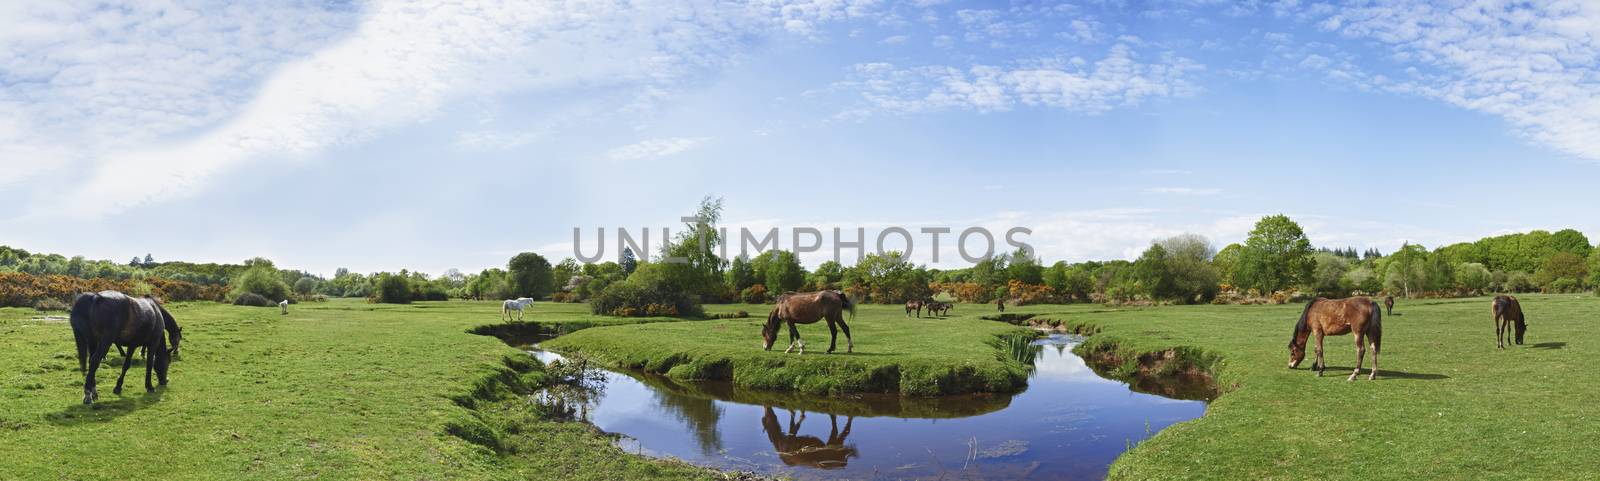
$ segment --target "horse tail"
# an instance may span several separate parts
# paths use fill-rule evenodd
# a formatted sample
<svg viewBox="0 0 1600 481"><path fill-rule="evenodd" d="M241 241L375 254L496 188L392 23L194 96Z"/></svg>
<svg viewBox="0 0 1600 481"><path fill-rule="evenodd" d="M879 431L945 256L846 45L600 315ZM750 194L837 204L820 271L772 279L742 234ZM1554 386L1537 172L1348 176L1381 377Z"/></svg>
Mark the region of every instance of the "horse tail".
<svg viewBox="0 0 1600 481"><path fill-rule="evenodd" d="M1375 351L1381 348L1381 342L1382 330L1381 326L1382 312L1379 305L1375 300L1371 304L1372 310L1367 321L1368 325L1366 335L1369 339Z"/></svg>
<svg viewBox="0 0 1600 481"><path fill-rule="evenodd" d="M1310 310L1319 299L1313 298L1305 307L1294 328L1289 345L1292 349L1294 346L1300 332L1308 329L1309 320L1309 314Z"/></svg>
<svg viewBox="0 0 1600 481"><path fill-rule="evenodd" d="M86 369L86 361L90 348L93 343L89 318L98 295L94 293L82 293L74 298L69 314L69 324L73 331L77 354L81 369Z"/></svg>
<svg viewBox="0 0 1600 481"><path fill-rule="evenodd" d="M839 291L839 295L842 302L843 309L850 313L852 322L853 322L856 314L856 306L843 291Z"/></svg>

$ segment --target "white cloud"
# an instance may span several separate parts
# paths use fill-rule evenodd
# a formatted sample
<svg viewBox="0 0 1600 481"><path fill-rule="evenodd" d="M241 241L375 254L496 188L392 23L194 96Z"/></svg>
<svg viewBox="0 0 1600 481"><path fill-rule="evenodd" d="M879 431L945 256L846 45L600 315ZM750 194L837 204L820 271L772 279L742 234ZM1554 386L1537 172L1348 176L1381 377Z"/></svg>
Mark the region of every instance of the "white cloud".
<svg viewBox="0 0 1600 481"><path fill-rule="evenodd" d="M675 137L669 138L648 139L637 143L611 149L607 152L607 157L614 160L638 160L670 156L690 150L710 140L710 137Z"/></svg>
<svg viewBox="0 0 1600 481"><path fill-rule="evenodd" d="M854 79L835 86L845 90L859 92L870 108L853 111L849 115L865 115L875 111L914 113L955 109L965 109L987 112L1011 110L1017 106L1046 107L1094 114L1120 107L1137 105L1146 99L1190 95L1198 89L1188 80L1188 74L1203 67L1187 59L1163 55L1154 63L1142 63L1130 45L1119 44L1112 47L1106 57L1091 63L1081 58L1051 58L1022 61L1009 66L976 65L963 69L946 66L901 68L889 63L865 63L854 66Z"/></svg>
<svg viewBox="0 0 1600 481"><path fill-rule="evenodd" d="M363 142L386 130L427 121L461 98L606 86L637 90L641 99L657 98L689 74L724 66L753 36L786 30L809 32L822 22L870 14L869 4L826 0L758 3L741 8L712 8L710 4L594 0L563 3L377 1L359 12L359 23L325 12L204 5L190 10L164 8L0 7L0 83L0 118L23 119L0 127L0 164L11 170L0 181L17 181L42 169L12 169L40 156L72 158L41 165L78 166L85 181L74 188L45 191L31 206L34 215L74 212L112 213L135 205L183 196L206 188L218 175L268 160L299 162L332 146ZM467 135L459 145L511 146L525 139ZM84 146L65 153L47 152L52 145Z"/></svg>
<svg viewBox="0 0 1600 481"><path fill-rule="evenodd" d="M1376 40L1390 47L1393 61L1408 70L1408 78L1396 81L1385 76L1344 69L1337 75L1376 88L1434 98L1456 106L1502 117L1525 137L1572 155L1600 162L1600 2L1449 2L1393 1L1342 9L1319 21L1319 26L1353 38Z"/></svg>
<svg viewBox="0 0 1600 481"><path fill-rule="evenodd" d="M511 132L495 130L479 130L459 133L455 141L455 145L466 150L481 151L500 151L513 149L527 144L542 135L535 132Z"/></svg>
<svg viewBox="0 0 1600 481"><path fill-rule="evenodd" d="M1215 188L1168 187L1156 187L1145 189L1146 193L1202 196L1206 196L1220 194L1223 190Z"/></svg>

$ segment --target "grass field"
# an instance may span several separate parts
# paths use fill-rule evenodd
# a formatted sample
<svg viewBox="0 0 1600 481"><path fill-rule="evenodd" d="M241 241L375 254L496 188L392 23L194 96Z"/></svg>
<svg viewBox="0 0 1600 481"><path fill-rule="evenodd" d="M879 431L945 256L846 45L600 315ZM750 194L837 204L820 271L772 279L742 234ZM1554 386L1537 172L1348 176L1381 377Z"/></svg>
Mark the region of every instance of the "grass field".
<svg viewBox="0 0 1600 481"><path fill-rule="evenodd" d="M1600 338L1591 327L1600 314L1600 301L1591 295L1521 296L1530 325L1526 345L1496 351L1488 298L1400 301L1393 316L1385 316L1380 377L1375 381L1345 381L1356 357L1351 336L1329 337L1324 350L1331 369L1318 379L1303 364L1299 370L1287 370L1287 342L1302 305L1172 307L1111 312L1095 307L1031 306L1023 309L1073 324L1089 324L1101 329L1090 341L1131 352L1153 352L1175 347L1197 347L1223 358L1214 368L1224 391L1202 418L1167 428L1120 458L1110 471L1112 479L1600 479L1600 456L1595 456L1594 440L1600 437L1600 407L1595 396L1600 374L1592 367L1600 349Z"/></svg>
<svg viewBox="0 0 1600 481"><path fill-rule="evenodd" d="M456 302L389 306L339 301L295 306L286 317L274 309L202 304L172 306L187 335L182 360L174 364L171 386L147 395L138 381L120 397L103 390L101 402L85 408L69 329L64 321L33 320L32 310L0 309L0 440L0 479L717 479L722 473L626 455L584 424L554 421L514 393L549 381L552 375L494 338L466 333L471 328L499 323L497 304ZM1009 310L1098 329L1084 349L1114 349L1131 354L1181 348L1206 354L1223 392L1204 417L1167 428L1120 458L1110 472L1114 479L1600 479L1600 457L1593 455L1600 407L1594 395L1600 374L1589 368L1600 349L1600 337L1587 327L1600 315L1600 300L1590 296L1524 296L1530 327L1526 345L1496 351L1487 298L1400 302L1386 320L1379 380L1344 381L1355 355L1350 336L1328 338L1329 376L1285 368L1290 327L1302 306L1210 306L1110 309L1099 306L1027 306ZM1017 328L976 318L993 310L962 304L945 320L906 320L896 307L864 306L856 327L857 355L821 355L827 331L815 325L801 328L815 353L800 356L758 351L755 319L662 323L585 329L548 343L559 346L614 340L629 354L693 348L741 362L805 363L804 377L851 379L828 371L836 361L942 366L1006 364L992 339ZM539 303L528 316L546 324L595 325L636 322L590 316L584 306ZM802 381L793 388L832 390L838 381ZM752 306L708 306L711 312L760 309ZM112 383L115 369L101 368L101 383Z"/></svg>
<svg viewBox="0 0 1600 481"><path fill-rule="evenodd" d="M720 473L623 454L585 424L550 421L508 390L510 385L538 383L544 373L526 357L494 338L466 333L467 328L499 322L498 303L429 303L406 306L375 306L354 300L292 306L289 316L280 316L276 308L252 308L203 303L170 306L185 330L182 359L174 364L170 386L147 395L142 387L142 364L136 363L121 397L109 392L121 360L113 353L100 371L101 401L91 406L81 405L82 376L77 369L70 327L63 321L30 320L39 313L21 309L0 309L0 401L0 479L271 479L465 479L716 479ZM584 306L540 303L529 314L547 322L611 323L617 320L591 317Z"/></svg>
<svg viewBox="0 0 1600 481"><path fill-rule="evenodd" d="M860 305L854 320L848 320L855 342L855 352L847 354L844 334L840 333L836 353L825 354L830 339L824 323L799 326L807 347L805 355L782 352L789 342L786 329L771 351L760 350L760 332L769 306L713 306L711 311L742 309L757 315L751 318L687 323L658 323L634 326L612 326L583 330L545 342L542 346L566 353L578 353L614 366L642 369L682 380L729 379L742 388L826 394L885 392L919 396L981 392L1013 392L1025 386L1027 365L1006 355L1007 338L1031 340L1034 332L1005 324L977 319L977 305L943 319L907 318L902 306Z"/></svg>

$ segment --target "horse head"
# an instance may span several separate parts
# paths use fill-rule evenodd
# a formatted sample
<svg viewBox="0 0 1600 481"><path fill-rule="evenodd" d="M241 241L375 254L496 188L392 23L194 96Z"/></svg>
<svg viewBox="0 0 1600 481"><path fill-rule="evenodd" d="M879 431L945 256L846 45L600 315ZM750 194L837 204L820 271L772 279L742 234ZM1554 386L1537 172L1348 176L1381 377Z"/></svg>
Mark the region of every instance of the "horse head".
<svg viewBox="0 0 1600 481"><path fill-rule="evenodd" d="M763 350L770 350L776 340L779 327L781 323L778 307L774 307L770 312L767 321L762 329L763 345Z"/></svg>

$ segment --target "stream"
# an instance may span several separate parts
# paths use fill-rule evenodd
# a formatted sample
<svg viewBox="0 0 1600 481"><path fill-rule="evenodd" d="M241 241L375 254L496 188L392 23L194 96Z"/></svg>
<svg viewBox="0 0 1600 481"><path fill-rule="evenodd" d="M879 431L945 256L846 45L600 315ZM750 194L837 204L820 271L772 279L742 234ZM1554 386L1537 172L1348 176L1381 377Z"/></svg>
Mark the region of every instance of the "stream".
<svg viewBox="0 0 1600 481"><path fill-rule="evenodd" d="M1055 333L1032 343L1033 368L1026 390L1011 395L984 394L906 399L892 394L821 397L741 389L726 382L678 382L656 375L594 369L584 389L538 393L537 402L555 404L605 431L621 435L620 446L628 452L679 459L702 466L788 476L797 479L1102 479L1116 456L1169 425L1202 416L1206 401L1178 399L1138 392L1125 383L1100 377L1071 350L1082 338ZM564 359L559 354L529 347L529 352L546 363Z"/></svg>

